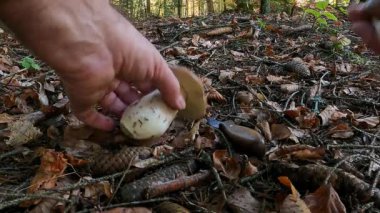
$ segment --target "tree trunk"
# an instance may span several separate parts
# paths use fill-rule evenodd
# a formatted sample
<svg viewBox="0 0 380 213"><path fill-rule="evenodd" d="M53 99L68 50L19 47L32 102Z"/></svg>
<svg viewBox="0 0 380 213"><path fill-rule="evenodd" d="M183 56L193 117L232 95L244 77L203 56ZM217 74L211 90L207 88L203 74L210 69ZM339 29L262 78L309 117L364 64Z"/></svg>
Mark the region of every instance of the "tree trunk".
<svg viewBox="0 0 380 213"><path fill-rule="evenodd" d="M189 4L188 0L186 0L186 8L184 16L185 14L185 17L188 17Z"/></svg>
<svg viewBox="0 0 380 213"><path fill-rule="evenodd" d="M149 16L150 16L151 12L151 1L150 0L146 0L146 15Z"/></svg>
<svg viewBox="0 0 380 213"><path fill-rule="evenodd" d="M223 11L224 11L228 10L226 8L226 0L223 0Z"/></svg>
<svg viewBox="0 0 380 213"><path fill-rule="evenodd" d="M207 9L208 13L214 13L214 9L213 0L206 0L207 2Z"/></svg>
<svg viewBox="0 0 380 213"><path fill-rule="evenodd" d="M260 11L261 14L266 14L270 12L270 0L261 0Z"/></svg>
<svg viewBox="0 0 380 213"><path fill-rule="evenodd" d="M196 16L195 15L195 0L192 0L192 17Z"/></svg>
<svg viewBox="0 0 380 213"><path fill-rule="evenodd" d="M177 10L178 14L178 17L181 18L182 14L182 0L177 0L177 8L178 12Z"/></svg>

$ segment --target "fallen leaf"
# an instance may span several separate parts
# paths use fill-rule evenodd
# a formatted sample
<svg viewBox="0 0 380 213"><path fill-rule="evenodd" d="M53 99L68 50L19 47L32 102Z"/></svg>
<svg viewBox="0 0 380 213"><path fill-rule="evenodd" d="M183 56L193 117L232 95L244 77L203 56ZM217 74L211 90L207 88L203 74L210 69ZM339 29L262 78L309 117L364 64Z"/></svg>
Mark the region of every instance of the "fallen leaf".
<svg viewBox="0 0 380 213"><path fill-rule="evenodd" d="M33 123L28 120L17 120L17 121L10 123L9 126L10 135L8 140L6 140L6 144L12 146L19 146L25 144L38 138L42 135L42 133L38 128L33 125Z"/></svg>
<svg viewBox="0 0 380 213"><path fill-rule="evenodd" d="M260 85L264 84L265 80L265 79L258 75L254 75L251 74L247 75L246 74L245 81L247 84L256 85Z"/></svg>
<svg viewBox="0 0 380 213"><path fill-rule="evenodd" d="M208 92L206 96L207 101L216 101L220 103L226 102L227 101L224 96L215 89L213 88L211 88Z"/></svg>
<svg viewBox="0 0 380 213"><path fill-rule="evenodd" d="M260 208L261 206L260 202L253 197L248 189L244 188L240 188L235 190L232 194L228 196L227 200L227 204L230 209L235 213L253 213L260 212Z"/></svg>
<svg viewBox="0 0 380 213"><path fill-rule="evenodd" d="M266 76L266 78L269 82L274 83L280 84L283 83L288 83L289 81L285 79L284 80L285 76L278 76L270 75L270 74Z"/></svg>
<svg viewBox="0 0 380 213"><path fill-rule="evenodd" d="M257 173L258 171L257 167L253 165L252 165L250 161L248 161L241 172L241 177L251 176Z"/></svg>
<svg viewBox="0 0 380 213"><path fill-rule="evenodd" d="M225 172L225 169L223 163L227 157L228 155L228 154L227 150L215 150L212 156L213 156L213 160L214 166L217 171L220 171Z"/></svg>
<svg viewBox="0 0 380 213"><path fill-rule="evenodd" d="M272 139L275 140L281 140L289 138L291 136L291 132L288 127L282 124L272 124L271 127L271 131Z"/></svg>
<svg viewBox="0 0 380 213"><path fill-rule="evenodd" d="M349 125L345 123L341 123L329 129L328 134L333 138L339 138L344 139L351 138L354 134L353 130L348 126Z"/></svg>
<svg viewBox="0 0 380 213"><path fill-rule="evenodd" d="M37 152L40 156L41 160L40 166L30 184L28 191L29 194L32 194L36 192L41 189L51 189L56 187L57 180L64 172L67 166L68 161L63 153L59 152L49 149L40 148ZM34 205L40 202L42 200L32 200L30 201L26 201L21 204L22 207L27 207L31 205Z"/></svg>
<svg viewBox="0 0 380 213"><path fill-rule="evenodd" d="M247 91L239 91L236 95L236 99L238 103L245 106L249 106L252 100L254 99L253 94Z"/></svg>
<svg viewBox="0 0 380 213"><path fill-rule="evenodd" d="M243 57L246 55L244 53L232 50L230 51L233 56L238 57Z"/></svg>
<svg viewBox="0 0 380 213"><path fill-rule="evenodd" d="M310 209L308 207L304 201L300 198L300 194L291 182L289 178L285 176L281 176L277 178L280 182L291 190L291 194L288 195L283 202L280 208L280 212L283 213L295 213L293 212L302 213L311 213Z"/></svg>
<svg viewBox="0 0 380 213"><path fill-rule="evenodd" d="M333 105L329 105L319 114L319 118L320 116L322 122L322 126L326 126L332 122L330 121L335 121L341 118L347 117L346 116L347 114L339 112L337 107Z"/></svg>
<svg viewBox="0 0 380 213"><path fill-rule="evenodd" d="M278 147L274 149L270 152L268 152L269 156L268 157L269 160L287 159L308 160L316 160L321 159L324 157L325 153L325 149L322 147L314 147L307 145L297 144L295 145L291 145Z"/></svg>
<svg viewBox="0 0 380 213"><path fill-rule="evenodd" d="M0 113L0 124L4 124L12 122L14 119L12 116L6 113Z"/></svg>
<svg viewBox="0 0 380 213"><path fill-rule="evenodd" d="M372 116L370 117L363 118L357 119L356 118L353 122L355 126L358 126L362 128L374 128L379 124L380 120L380 118L377 116Z"/></svg>
<svg viewBox="0 0 380 213"><path fill-rule="evenodd" d="M176 203L168 201L167 201L162 202L162 203L155 207L155 210L160 213L190 213L190 211L184 207Z"/></svg>
<svg viewBox="0 0 380 213"><path fill-rule="evenodd" d="M228 79L232 79L234 77L235 73L235 72L232 71L220 70L220 73L218 79L221 81L219 82L226 83L227 83Z"/></svg>
<svg viewBox="0 0 380 213"><path fill-rule="evenodd" d="M297 91L300 90L300 86L297 84L291 83L293 84L282 84L280 87L281 91L288 93L292 93Z"/></svg>
<svg viewBox="0 0 380 213"><path fill-rule="evenodd" d="M160 158L167 155L171 154L173 152L174 148L168 145L159 145L161 146L156 146L153 151L153 156L157 158Z"/></svg>
<svg viewBox="0 0 380 213"><path fill-rule="evenodd" d="M116 208L108 210L102 211L104 213L151 213L153 212L149 209L144 207L139 207L125 208L119 207L117 208Z"/></svg>
<svg viewBox="0 0 380 213"><path fill-rule="evenodd" d="M84 191L83 195L85 199L86 198L94 202L98 201L100 196L104 195L108 198L111 198L113 192L110 184L108 181L103 181L92 184L87 185L84 187ZM84 177L82 178L86 181L89 181L93 178L89 177Z"/></svg>
<svg viewBox="0 0 380 213"><path fill-rule="evenodd" d="M234 157L230 157L225 159L225 171L220 174L226 177L231 180L235 180L239 178L241 171L241 167L240 163L237 158Z"/></svg>
<svg viewBox="0 0 380 213"><path fill-rule="evenodd" d="M338 194L332 186L331 184L326 184L328 185L323 185L318 188L317 190L310 194L305 196L305 202L310 209L312 213L334 213L338 212L341 213L345 213L346 209L344 205L340 199Z"/></svg>

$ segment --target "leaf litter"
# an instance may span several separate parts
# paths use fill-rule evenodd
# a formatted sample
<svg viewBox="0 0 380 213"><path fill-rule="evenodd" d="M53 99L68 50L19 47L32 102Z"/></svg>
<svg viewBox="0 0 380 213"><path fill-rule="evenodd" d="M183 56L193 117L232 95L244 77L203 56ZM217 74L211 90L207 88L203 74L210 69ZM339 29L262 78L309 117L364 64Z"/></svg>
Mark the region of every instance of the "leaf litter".
<svg viewBox="0 0 380 213"><path fill-rule="evenodd" d="M71 114L68 101L58 77L48 67L37 64L40 71L21 67L20 62L27 51L16 39L4 31L0 36L0 137L3 141L0 145L0 210L7 212L95 211L114 212L187 212L211 210L219 212L346 212L379 211L380 204L379 175L379 155L380 127L379 106L380 78L376 71L379 65L377 59L359 39L353 39L346 16L329 8L342 21L335 25L341 34L332 36L324 29L315 30L308 19L298 14L290 17L284 13L272 16L249 15L223 13L216 18L212 16L183 19L157 19L135 23L169 62L189 67L202 79L208 103L207 116L195 124L179 120L175 121L166 133L151 146L138 147L118 130L109 134L86 127ZM260 133L265 143L265 156L259 156L237 148L235 138L227 137L225 129L219 127L219 123L228 121ZM258 27L259 18L267 27ZM129 207L119 207L122 202Z"/></svg>

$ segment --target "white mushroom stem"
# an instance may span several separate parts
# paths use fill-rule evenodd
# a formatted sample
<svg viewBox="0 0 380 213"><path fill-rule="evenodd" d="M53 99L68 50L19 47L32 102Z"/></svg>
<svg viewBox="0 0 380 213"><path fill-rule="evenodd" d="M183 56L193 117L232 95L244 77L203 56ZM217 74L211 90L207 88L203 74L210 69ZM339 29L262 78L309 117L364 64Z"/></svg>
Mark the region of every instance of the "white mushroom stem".
<svg viewBox="0 0 380 213"><path fill-rule="evenodd" d="M159 91L155 90L141 98L140 100L129 106L127 108L124 112L121 119L121 129L125 134L134 139L139 140L149 139L159 137L165 133L176 116L178 111L171 108L165 103Z"/></svg>

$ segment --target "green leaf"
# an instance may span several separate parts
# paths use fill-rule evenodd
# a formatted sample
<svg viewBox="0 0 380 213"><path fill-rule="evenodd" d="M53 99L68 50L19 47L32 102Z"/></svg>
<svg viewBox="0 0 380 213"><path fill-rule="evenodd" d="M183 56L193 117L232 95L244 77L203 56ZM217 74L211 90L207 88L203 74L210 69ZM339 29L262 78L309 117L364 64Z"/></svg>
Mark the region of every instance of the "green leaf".
<svg viewBox="0 0 380 213"><path fill-rule="evenodd" d="M21 65L24 69L28 69L32 68L36 70L40 70L41 68L36 62L35 60L29 57L24 57L20 63Z"/></svg>
<svg viewBox="0 0 380 213"><path fill-rule="evenodd" d="M319 24L326 26L328 25L327 21L323 18L318 18L317 21Z"/></svg>
<svg viewBox="0 0 380 213"><path fill-rule="evenodd" d="M329 12L325 11L323 14L325 17L331 20L336 21L338 20L336 16L333 14Z"/></svg>
<svg viewBox="0 0 380 213"><path fill-rule="evenodd" d="M328 1L320 1L316 3L316 7L321 10L325 10L326 9L328 5Z"/></svg>
<svg viewBox="0 0 380 213"><path fill-rule="evenodd" d="M37 63L33 63L32 62L31 67L36 70L40 70L41 68Z"/></svg>
<svg viewBox="0 0 380 213"><path fill-rule="evenodd" d="M348 14L347 10L341 7L339 7L339 11L346 15L348 15Z"/></svg>
<svg viewBox="0 0 380 213"><path fill-rule="evenodd" d="M315 10L311 9L306 9L305 12L311 14L316 18L320 17L321 15L321 13Z"/></svg>
<svg viewBox="0 0 380 213"><path fill-rule="evenodd" d="M21 62L21 66L25 69L29 69L31 66L31 64L26 60L22 60Z"/></svg>

